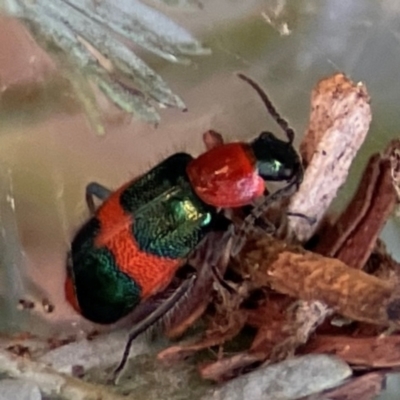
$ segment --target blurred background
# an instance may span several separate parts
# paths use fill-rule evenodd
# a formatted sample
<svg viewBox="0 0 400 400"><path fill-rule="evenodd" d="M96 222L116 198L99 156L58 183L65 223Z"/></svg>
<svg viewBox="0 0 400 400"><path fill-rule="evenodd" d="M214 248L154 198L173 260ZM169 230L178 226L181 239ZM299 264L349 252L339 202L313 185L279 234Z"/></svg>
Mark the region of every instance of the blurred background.
<svg viewBox="0 0 400 400"><path fill-rule="evenodd" d="M63 58L42 50L23 23L4 14L0 18L0 256L1 273L0 322L3 331L27 330L31 332L44 333L81 325L79 319L64 301L63 285L66 254L72 235L88 216L83 192L87 183L94 180L113 188L140 174L170 154L182 150L195 155L203 151L202 133L211 128L223 134L226 140L249 140L266 128L280 134L252 89L235 76L238 71L248 74L263 86L280 112L297 132L297 144L306 128L309 115L311 90L320 79L336 72L343 72L353 80L365 82L372 101L373 120L368 137L352 168L351 176L335 207L339 207L350 198L369 155L385 148L390 139L399 136L400 114L400 2L393 0L295 0L241 0L149 1L145 4L156 7L190 32L212 51L211 55L192 57L190 65L172 64L137 47L136 53L162 76L187 105L188 112L172 109L160 109L161 121L157 127L139 121L116 107L97 90L96 95L106 136L99 136L89 122L68 79ZM37 306L33 312L18 311L17 305L20 298L40 301L45 297L56 309L48 315ZM391 221L382 234L392 253L396 255L400 235L395 221Z"/></svg>

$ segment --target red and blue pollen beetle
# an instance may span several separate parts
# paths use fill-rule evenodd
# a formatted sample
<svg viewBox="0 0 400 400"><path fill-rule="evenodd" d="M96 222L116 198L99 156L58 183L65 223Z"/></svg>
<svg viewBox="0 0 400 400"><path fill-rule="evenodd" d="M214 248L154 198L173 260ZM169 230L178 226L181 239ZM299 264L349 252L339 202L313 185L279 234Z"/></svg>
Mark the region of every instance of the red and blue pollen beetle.
<svg viewBox="0 0 400 400"><path fill-rule="evenodd" d="M249 144L241 142L222 144L211 149L196 158L186 153L176 153L164 160L142 176L129 182L113 192L96 183L90 183L86 189L86 200L92 216L80 229L73 239L68 259L67 276L65 287L67 300L85 318L98 324L112 324L129 314L139 305L165 290L188 257L208 233L219 229L226 230L228 225L220 209L247 206L265 193L265 181L290 181L285 187L266 197L266 201L255 209L239 230L243 232L271 201L289 193L289 189L296 187L302 181L303 171L301 161L292 144L294 136L293 131L279 115L262 89L248 77L239 74L240 78L249 83L259 94L271 115L286 133L288 141L282 141L269 132L263 132ZM142 331L162 317L189 289L191 283L187 279L153 314L146 316ZM126 360L131 342L140 332L136 330L130 337L120 370ZM102 205L95 211L93 197L103 200Z"/></svg>

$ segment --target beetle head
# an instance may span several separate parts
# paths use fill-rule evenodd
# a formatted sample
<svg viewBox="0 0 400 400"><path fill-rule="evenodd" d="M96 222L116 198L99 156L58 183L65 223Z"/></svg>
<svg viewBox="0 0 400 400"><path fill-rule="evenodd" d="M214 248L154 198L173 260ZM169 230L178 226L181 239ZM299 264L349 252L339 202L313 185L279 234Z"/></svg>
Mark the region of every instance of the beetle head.
<svg viewBox="0 0 400 400"><path fill-rule="evenodd" d="M291 142L280 140L275 135L270 132L262 132L251 144L254 155L257 161L257 166L259 174L265 181L286 181L291 180L294 176L298 175L298 183L301 182L303 173L301 161L299 155L293 147Z"/></svg>

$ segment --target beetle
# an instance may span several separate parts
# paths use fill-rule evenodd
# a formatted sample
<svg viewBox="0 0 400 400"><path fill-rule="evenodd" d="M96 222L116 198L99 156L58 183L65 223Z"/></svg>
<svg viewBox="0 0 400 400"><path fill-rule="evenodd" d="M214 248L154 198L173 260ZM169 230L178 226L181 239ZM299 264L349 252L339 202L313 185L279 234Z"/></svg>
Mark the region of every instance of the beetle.
<svg viewBox="0 0 400 400"><path fill-rule="evenodd" d="M167 288L179 268L184 265L189 255L209 233L218 230L226 230L230 223L219 210L246 206L264 194L266 181L288 181L288 185L271 195L246 218L244 224L236 232L237 236L244 235L254 220L270 202L286 194L301 182L303 173L300 157L293 147L294 132L279 115L266 95L255 82L242 74L237 75L252 86L260 96L270 114L287 135L286 141L280 139L270 132L263 132L250 143L238 142L222 144L212 148L195 158L186 153L176 153L165 159L139 178L132 180L113 192L98 183L89 183L86 188L86 201L92 215L78 231L72 241L67 264L67 277L65 283L66 299L85 318L98 324L112 324L129 314L136 308ZM141 328L130 335L130 340L165 314L189 289L195 278L191 278L182 285L156 310L155 315L149 315ZM103 202L96 211L94 203L95 196Z"/></svg>

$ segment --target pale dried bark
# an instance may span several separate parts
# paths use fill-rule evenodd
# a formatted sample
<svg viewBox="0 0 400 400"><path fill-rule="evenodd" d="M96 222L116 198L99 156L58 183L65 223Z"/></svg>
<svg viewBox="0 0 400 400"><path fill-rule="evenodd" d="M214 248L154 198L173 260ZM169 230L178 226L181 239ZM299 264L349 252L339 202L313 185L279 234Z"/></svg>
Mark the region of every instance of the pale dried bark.
<svg viewBox="0 0 400 400"><path fill-rule="evenodd" d="M38 386L42 393L49 396L58 396L63 399L68 400L127 400L132 397L121 396L115 393L105 386L92 384L70 376L58 372L52 368L44 364L30 360L26 358L14 355L5 351L0 351L0 373L5 374L12 378L21 379L34 383Z"/></svg>
<svg viewBox="0 0 400 400"><path fill-rule="evenodd" d="M315 232L332 201L336 197L338 189L343 185L347 178L349 169L353 160L367 135L371 119L370 99L364 84L355 84L342 74L337 74L320 81L313 91L311 101L311 112L309 126L300 148L300 152L307 167L305 172L304 179L299 190L292 198L288 209L289 213L300 213L316 219L316 224L310 225L307 220L300 218L291 218L289 225L289 234L301 242L307 241Z"/></svg>

